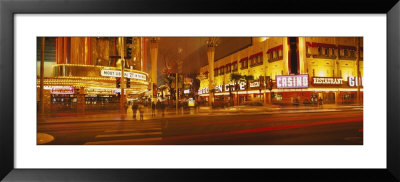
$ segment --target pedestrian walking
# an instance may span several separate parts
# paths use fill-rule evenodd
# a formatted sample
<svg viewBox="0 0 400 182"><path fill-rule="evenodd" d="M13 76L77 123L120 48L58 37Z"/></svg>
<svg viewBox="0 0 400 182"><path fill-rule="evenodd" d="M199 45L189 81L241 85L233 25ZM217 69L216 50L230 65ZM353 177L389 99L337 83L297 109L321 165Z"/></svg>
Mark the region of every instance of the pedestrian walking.
<svg viewBox="0 0 400 182"><path fill-rule="evenodd" d="M140 103L139 106L140 120L143 120L144 108L144 107L143 103Z"/></svg>
<svg viewBox="0 0 400 182"><path fill-rule="evenodd" d="M322 107L322 98L319 98L319 106Z"/></svg>
<svg viewBox="0 0 400 182"><path fill-rule="evenodd" d="M156 109L158 113L158 115L160 115L161 109L161 103L159 99L156 104Z"/></svg>
<svg viewBox="0 0 400 182"><path fill-rule="evenodd" d="M136 120L136 116L138 108L138 107L137 103L133 103L132 108L133 115L133 119Z"/></svg>
<svg viewBox="0 0 400 182"><path fill-rule="evenodd" d="M155 117L156 103L152 102L152 107L151 105L152 109L152 117Z"/></svg>
<svg viewBox="0 0 400 182"><path fill-rule="evenodd" d="M128 103L125 103L124 106L124 114L126 114L129 107Z"/></svg>
<svg viewBox="0 0 400 182"><path fill-rule="evenodd" d="M162 113L162 117L164 117L165 106L164 103L161 103L160 106Z"/></svg>

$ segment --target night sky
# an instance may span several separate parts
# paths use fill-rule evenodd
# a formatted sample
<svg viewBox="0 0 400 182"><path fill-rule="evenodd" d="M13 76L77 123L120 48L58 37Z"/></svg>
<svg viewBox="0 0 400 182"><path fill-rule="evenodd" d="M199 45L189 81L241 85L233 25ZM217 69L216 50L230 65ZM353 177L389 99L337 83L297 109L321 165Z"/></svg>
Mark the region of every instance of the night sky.
<svg viewBox="0 0 400 182"><path fill-rule="evenodd" d="M178 49L181 48L182 50L183 67L184 73L198 73L200 68L208 64L207 55L207 50L205 42L209 38L205 37L161 37L159 45L158 66L159 73L165 66L165 61L173 62L177 59ZM220 59L238 50L248 46L251 44L251 37L221 37L219 41L219 46L216 48L215 59L216 60ZM151 62L149 52L148 50L148 63ZM151 68L150 64L148 64L148 69L152 69Z"/></svg>
<svg viewBox="0 0 400 182"><path fill-rule="evenodd" d="M163 78L161 77L162 71L166 66L166 63L176 66L176 61L178 57L178 48L182 49L181 57L183 61L183 73L199 73L200 67L204 66L208 64L207 55L206 41L208 40L208 37L161 37L159 43L158 66L159 83L163 83ZM251 45L251 37L219 37L219 46L216 48L215 59L216 60L220 59L248 46ZM46 53L45 62L53 64L55 63L55 39L46 39ZM147 67L148 73L151 69L151 65L150 48L148 40L146 43L147 57ZM41 62L40 61L40 42L38 38L37 47L37 63ZM51 71L50 69L48 70L45 71Z"/></svg>

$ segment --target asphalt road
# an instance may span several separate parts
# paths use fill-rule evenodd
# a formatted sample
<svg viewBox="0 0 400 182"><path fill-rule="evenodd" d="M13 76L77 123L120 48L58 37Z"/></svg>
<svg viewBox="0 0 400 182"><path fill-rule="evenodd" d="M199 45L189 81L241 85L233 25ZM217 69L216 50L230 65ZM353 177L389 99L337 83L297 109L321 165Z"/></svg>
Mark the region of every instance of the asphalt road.
<svg viewBox="0 0 400 182"><path fill-rule="evenodd" d="M244 113L214 114L165 118L150 119L142 121L129 119L125 120L102 120L94 117L92 120L79 121L79 117L72 122L50 122L38 124L38 133L43 133L53 136L54 140L45 144L50 145L80 145L84 144L93 145L149 145L153 144L158 145L363 145L363 113L362 109L337 109L337 110L317 112L304 111L290 112L283 112L279 111L267 113L256 113L248 114Z"/></svg>

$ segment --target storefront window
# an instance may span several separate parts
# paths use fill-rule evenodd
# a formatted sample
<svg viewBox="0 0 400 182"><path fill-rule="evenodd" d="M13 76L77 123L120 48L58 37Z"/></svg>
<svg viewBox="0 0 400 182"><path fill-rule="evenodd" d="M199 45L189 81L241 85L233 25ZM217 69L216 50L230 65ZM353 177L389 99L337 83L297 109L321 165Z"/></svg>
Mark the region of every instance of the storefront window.
<svg viewBox="0 0 400 182"><path fill-rule="evenodd" d="M343 94L342 95L342 104L354 104L355 102L355 94L353 93L345 93Z"/></svg>
<svg viewBox="0 0 400 182"><path fill-rule="evenodd" d="M282 94L278 94L280 93L276 94L273 94L272 97L274 101L282 101L283 99L283 98Z"/></svg>

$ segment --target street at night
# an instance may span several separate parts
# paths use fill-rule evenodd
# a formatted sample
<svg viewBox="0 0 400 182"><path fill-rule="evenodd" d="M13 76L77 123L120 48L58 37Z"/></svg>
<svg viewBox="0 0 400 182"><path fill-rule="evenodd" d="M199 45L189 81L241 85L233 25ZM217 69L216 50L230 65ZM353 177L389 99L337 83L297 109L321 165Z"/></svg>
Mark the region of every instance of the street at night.
<svg viewBox="0 0 400 182"><path fill-rule="evenodd" d="M303 107L278 108L265 111L239 112L226 109L217 110L212 112L188 111L176 115L175 111L168 112L162 117L160 112L153 120L150 112L145 112L145 120L133 120L129 109L126 115L122 115L118 112L112 112L104 114L66 115L56 115L44 117L38 125L38 132L48 134L54 137L53 141L47 144L62 145L66 144L73 145L79 145L83 144L94 145L147 145L151 144L160 145L170 144L175 145L184 144L199 145L256 145L260 144L279 145L358 145L363 144L363 113L362 108L353 106L343 107L333 107L326 106L325 108Z"/></svg>
<svg viewBox="0 0 400 182"><path fill-rule="evenodd" d="M43 145L363 145L363 37L137 37L37 37L37 145Z"/></svg>

